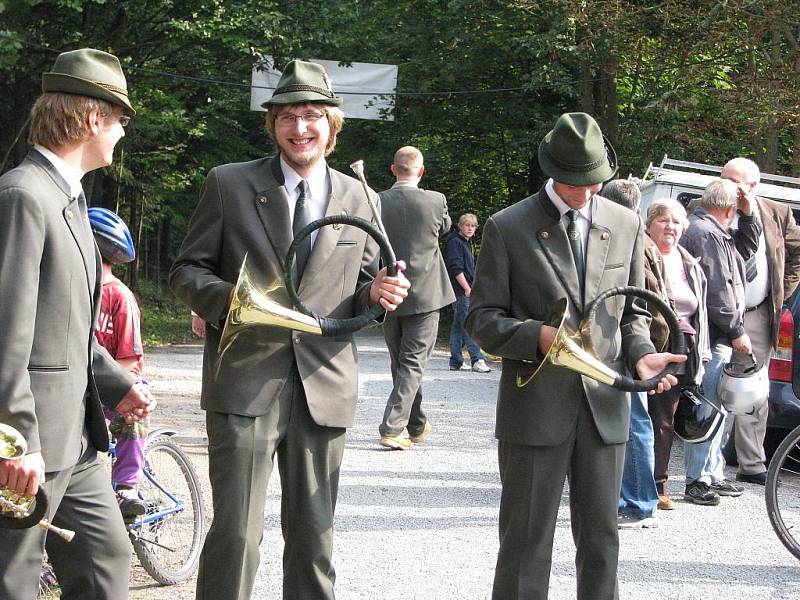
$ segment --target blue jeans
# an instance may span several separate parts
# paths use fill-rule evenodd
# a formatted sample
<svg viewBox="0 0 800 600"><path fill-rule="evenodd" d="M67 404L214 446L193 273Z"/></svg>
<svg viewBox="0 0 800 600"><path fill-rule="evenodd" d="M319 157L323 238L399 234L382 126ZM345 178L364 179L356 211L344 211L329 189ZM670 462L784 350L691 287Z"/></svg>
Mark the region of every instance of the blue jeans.
<svg viewBox="0 0 800 600"><path fill-rule="evenodd" d="M725 429L724 422L712 438L705 442L692 444L684 443L684 454L687 484L699 479L707 484L715 483L724 480L724 459L722 453L722 442ZM703 393L710 400L716 403L717 399L716 389L724 364L730 360L730 348L727 348L727 353L715 345L712 351L712 358L705 366L705 372L703 378Z"/></svg>
<svg viewBox="0 0 800 600"><path fill-rule="evenodd" d="M631 411L629 437L627 444L619 504L619 512L632 517L640 519L655 516L658 497L654 476L654 440L653 427L647 408L647 394L642 392L630 393L631 403Z"/></svg>
<svg viewBox="0 0 800 600"><path fill-rule="evenodd" d="M480 349L469 337L464 328L464 323L469 307L469 298L463 296L457 296L454 308L454 314L450 332L450 366L456 368L460 368L464 361L462 351L465 345L470 356L472 364L480 360L486 360Z"/></svg>

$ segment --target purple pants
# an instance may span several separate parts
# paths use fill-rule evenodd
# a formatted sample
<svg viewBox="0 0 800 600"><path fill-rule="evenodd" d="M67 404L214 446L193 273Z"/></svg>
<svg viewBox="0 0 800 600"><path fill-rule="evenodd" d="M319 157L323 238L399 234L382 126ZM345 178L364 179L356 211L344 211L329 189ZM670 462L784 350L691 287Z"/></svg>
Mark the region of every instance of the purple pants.
<svg viewBox="0 0 800 600"><path fill-rule="evenodd" d="M110 420L109 430L116 439L116 457L112 466L111 478L114 485L120 484L133 487L141 481L144 462L144 449L147 433L146 423L138 422L131 424L126 424L122 416L111 410L104 407L104 415Z"/></svg>

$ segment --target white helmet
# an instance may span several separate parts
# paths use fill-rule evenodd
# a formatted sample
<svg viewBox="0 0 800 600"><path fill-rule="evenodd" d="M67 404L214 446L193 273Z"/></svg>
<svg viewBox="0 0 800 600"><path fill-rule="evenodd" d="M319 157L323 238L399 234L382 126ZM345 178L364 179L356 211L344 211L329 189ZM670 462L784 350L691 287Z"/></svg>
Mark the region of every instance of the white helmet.
<svg viewBox="0 0 800 600"><path fill-rule="evenodd" d="M768 370L765 364L760 370L752 353L750 357L752 364L744 365L729 362L724 365L717 387L717 395L725 409L729 412L736 414L751 414L766 402L769 394L769 385Z"/></svg>

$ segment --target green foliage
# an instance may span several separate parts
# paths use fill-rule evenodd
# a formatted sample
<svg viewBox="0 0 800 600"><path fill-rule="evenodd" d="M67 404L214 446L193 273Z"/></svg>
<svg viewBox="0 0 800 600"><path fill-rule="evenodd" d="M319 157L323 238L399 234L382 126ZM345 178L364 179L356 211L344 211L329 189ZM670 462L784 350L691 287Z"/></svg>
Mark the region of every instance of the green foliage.
<svg viewBox="0 0 800 600"><path fill-rule="evenodd" d="M139 285L138 296L141 313L141 322L143 342L147 346L159 346L167 344L184 343L197 343L197 339L193 335L191 329L191 318L189 309L182 305L167 289L148 282Z"/></svg>
<svg viewBox="0 0 800 600"><path fill-rule="evenodd" d="M273 56L279 67L292 57L397 64L400 70L394 122L348 120L330 164L348 173L351 161L363 158L371 187L383 190L393 182L388 167L395 149L410 143L425 154L426 174L422 185L446 193L453 216L469 211L483 222L492 213L536 191L544 179L537 162L538 144L562 111L585 110L596 116L618 151L621 176L638 175L663 156L718 164L737 153L755 157L765 171L800 175L800 80L800 29L794 4L772 0L678 0L656 3L639 0L384 0L336 2L301 0L149 0L0 0L0 92L6 100L0 119L0 173L17 163L25 156L25 125L31 104L40 90L40 73L49 69L57 52L89 45L120 56L138 114L119 147L115 165L83 180L92 203L118 209L128 221L139 247L139 278L162 283L181 242L207 171L216 164L254 159L274 150L263 128L263 113L249 111L250 67L263 56ZM153 324L171 331L170 310L155 307ZM175 335L190 331L184 309L176 313Z"/></svg>

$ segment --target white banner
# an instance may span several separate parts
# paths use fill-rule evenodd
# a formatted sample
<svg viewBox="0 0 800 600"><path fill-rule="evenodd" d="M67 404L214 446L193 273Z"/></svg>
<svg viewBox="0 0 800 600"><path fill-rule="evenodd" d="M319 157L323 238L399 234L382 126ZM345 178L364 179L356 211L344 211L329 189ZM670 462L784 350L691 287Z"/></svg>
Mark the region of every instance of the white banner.
<svg viewBox="0 0 800 600"><path fill-rule="evenodd" d="M343 99L342 109L347 119L356 118L378 120L394 120L393 112L397 82L398 68L393 65L352 62L349 66L340 66L338 61L310 60L324 67L330 78L334 94ZM272 57L265 57L267 62L253 68L251 86L251 110L263 111L261 104L271 98L282 73L272 68Z"/></svg>

